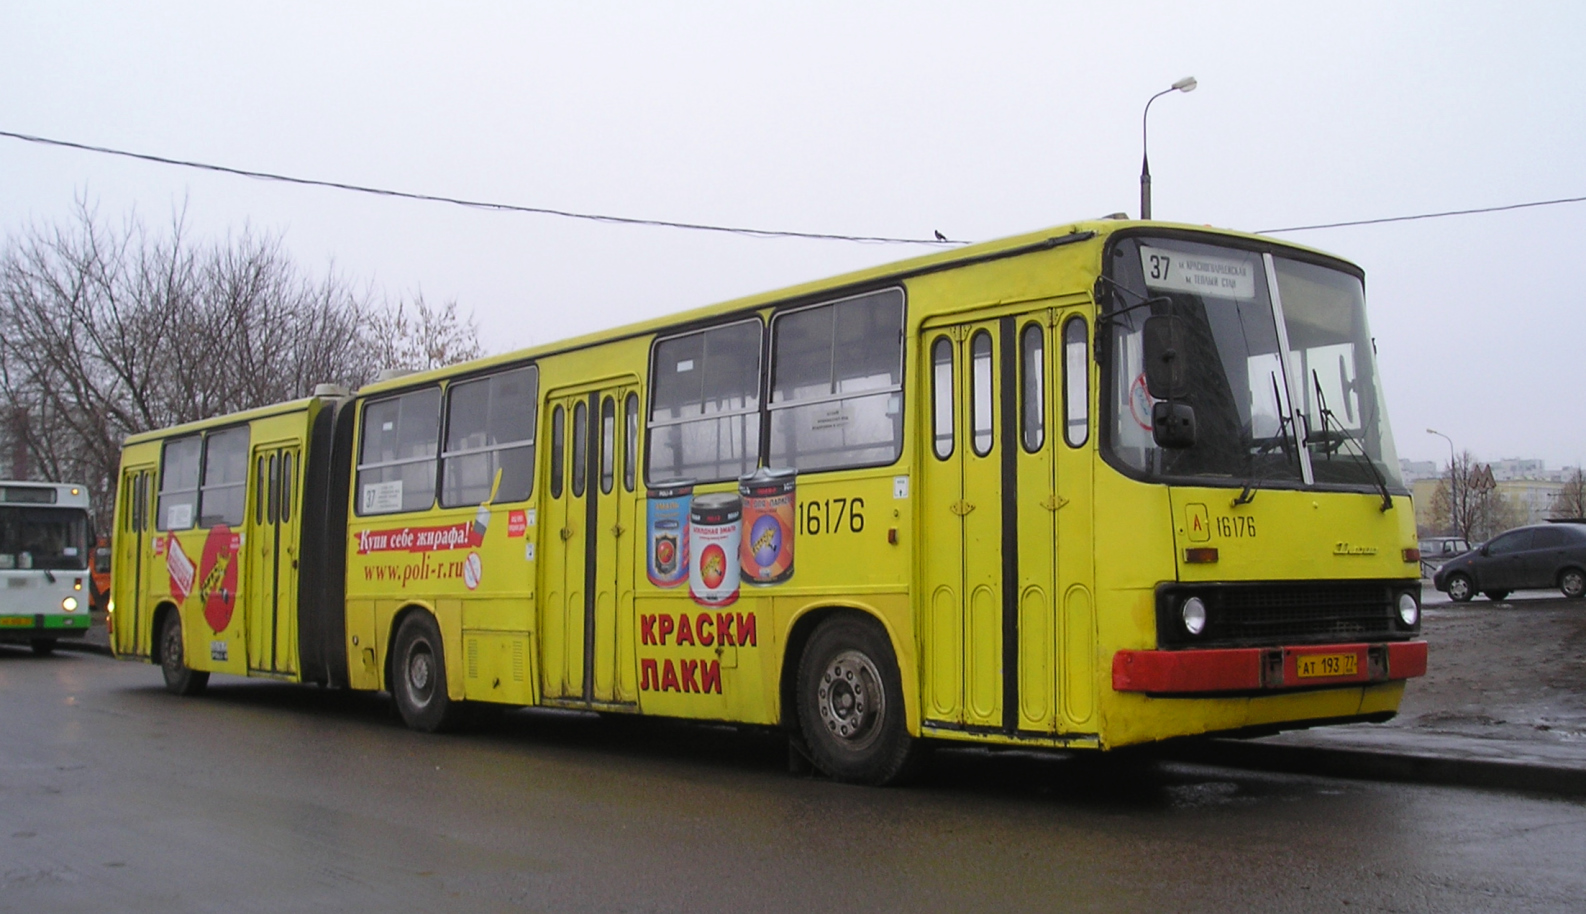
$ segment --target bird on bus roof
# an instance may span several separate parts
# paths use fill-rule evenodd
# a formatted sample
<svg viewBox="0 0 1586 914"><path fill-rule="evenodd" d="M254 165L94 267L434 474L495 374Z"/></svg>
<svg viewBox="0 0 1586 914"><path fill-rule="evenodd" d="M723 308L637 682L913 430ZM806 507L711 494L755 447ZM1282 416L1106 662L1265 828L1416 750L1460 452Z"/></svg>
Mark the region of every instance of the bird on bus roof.
<svg viewBox="0 0 1586 914"><path fill-rule="evenodd" d="M935 240L944 241L944 242L948 240L946 236L938 230L934 230Z"/></svg>

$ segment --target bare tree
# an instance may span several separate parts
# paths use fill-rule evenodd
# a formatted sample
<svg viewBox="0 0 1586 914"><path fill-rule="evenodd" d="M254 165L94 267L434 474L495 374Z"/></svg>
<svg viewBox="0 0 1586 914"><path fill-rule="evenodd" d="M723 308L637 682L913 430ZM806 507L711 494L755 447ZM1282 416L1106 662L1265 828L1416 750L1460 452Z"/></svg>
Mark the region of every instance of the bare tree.
<svg viewBox="0 0 1586 914"><path fill-rule="evenodd" d="M1562 488L1555 496L1550 515L1555 518L1566 519L1586 519L1586 475L1580 467L1576 467L1566 479Z"/></svg>
<svg viewBox="0 0 1586 914"><path fill-rule="evenodd" d="M1468 450L1457 456L1434 493L1430 513L1433 527L1472 541L1484 540L1503 530L1523 522L1523 511L1520 506L1510 503L1498 489L1490 465L1479 464Z"/></svg>
<svg viewBox="0 0 1586 914"><path fill-rule="evenodd" d="M368 325L368 341L382 369L421 371L478 358L484 354L472 319L459 317L457 303L451 300L439 307L428 306L421 292L408 301L398 301L395 307L371 315Z"/></svg>
<svg viewBox="0 0 1586 914"><path fill-rule="evenodd" d="M92 492L96 516L108 517L122 441L129 434L306 396L318 382L332 382L355 388L386 366L429 367L481 354L474 324L459 317L455 303L431 310L421 298L392 307L356 293L333 271L312 279L288 257L278 237L246 230L217 244L194 243L179 212L165 233L152 233L133 216L117 227L106 224L81 200L71 222L27 231L0 251L0 392L7 418L0 430L11 450L13 470L21 463L36 477L85 482Z"/></svg>

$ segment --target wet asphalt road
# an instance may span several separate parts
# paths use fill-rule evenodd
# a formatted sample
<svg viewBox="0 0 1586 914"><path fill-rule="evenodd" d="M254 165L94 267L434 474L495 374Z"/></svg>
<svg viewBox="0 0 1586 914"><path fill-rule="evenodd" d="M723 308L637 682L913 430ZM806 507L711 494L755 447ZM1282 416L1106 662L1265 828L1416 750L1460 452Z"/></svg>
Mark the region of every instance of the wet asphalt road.
<svg viewBox="0 0 1586 914"><path fill-rule="evenodd" d="M182 700L163 693L156 668L80 653L37 659L22 649L0 646L0 911L887 911L1480 911L1580 911L1586 906L1586 803L1533 796L1297 777L1148 763L1111 770L1051 756L943 751L915 787L877 790L789 776L783 746L766 735L682 724L515 711L489 732L443 738L403 730L382 697L217 677L204 697Z"/></svg>

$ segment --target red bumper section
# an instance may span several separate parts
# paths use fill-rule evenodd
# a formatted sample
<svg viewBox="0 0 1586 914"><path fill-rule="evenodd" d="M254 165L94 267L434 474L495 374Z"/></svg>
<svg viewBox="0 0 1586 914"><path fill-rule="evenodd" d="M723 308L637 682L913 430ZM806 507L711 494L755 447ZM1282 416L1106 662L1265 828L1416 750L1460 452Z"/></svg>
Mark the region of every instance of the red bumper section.
<svg viewBox="0 0 1586 914"><path fill-rule="evenodd" d="M1380 644L1344 644L1289 647L1162 651L1158 650L1120 651L1114 655L1112 673L1115 691L1161 694L1248 692L1387 682L1426 675L1428 642L1419 641ZM1348 669L1347 657L1354 657L1353 673L1332 674L1331 670ZM1303 658L1312 658L1302 666Z"/></svg>

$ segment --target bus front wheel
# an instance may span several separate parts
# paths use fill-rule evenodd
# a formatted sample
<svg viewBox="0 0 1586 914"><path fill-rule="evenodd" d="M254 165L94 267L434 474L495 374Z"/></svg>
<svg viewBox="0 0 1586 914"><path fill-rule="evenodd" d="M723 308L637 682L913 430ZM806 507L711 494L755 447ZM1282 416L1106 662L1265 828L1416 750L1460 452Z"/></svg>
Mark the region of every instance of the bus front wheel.
<svg viewBox="0 0 1586 914"><path fill-rule="evenodd" d="M456 728L462 714L462 703L453 701L448 697L443 642L438 627L432 618L424 612L414 612L403 621L398 630L395 645L391 690L401 716L410 728L425 732L442 732Z"/></svg>
<svg viewBox="0 0 1586 914"><path fill-rule="evenodd" d="M34 655L43 657L52 655L57 645L56 639L52 638L36 638L31 641L31 649Z"/></svg>
<svg viewBox="0 0 1586 914"><path fill-rule="evenodd" d="M798 718L812 760L825 774L842 781L875 785L889 784L905 772L916 751L916 741L907 734L899 670L889 642L881 627L868 619L843 616L826 621L816 630L800 660L797 685Z"/></svg>
<svg viewBox="0 0 1586 914"><path fill-rule="evenodd" d="M204 689L209 679L209 672L193 670L186 665L181 624L179 614L173 611L165 617L160 636L161 655L160 660L162 672L167 690L175 695L188 696L196 695Z"/></svg>

